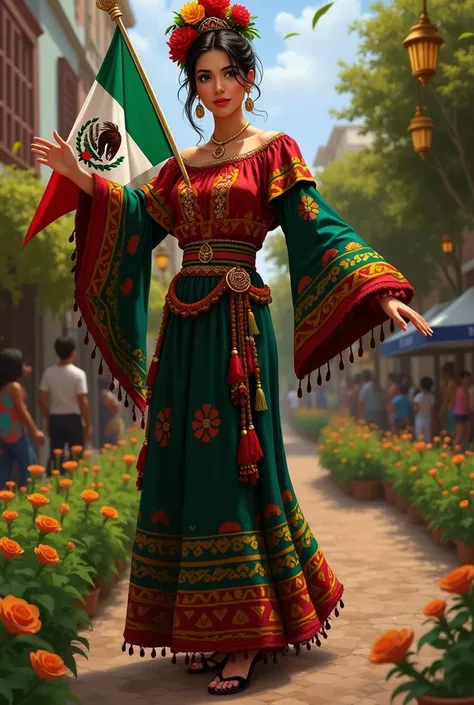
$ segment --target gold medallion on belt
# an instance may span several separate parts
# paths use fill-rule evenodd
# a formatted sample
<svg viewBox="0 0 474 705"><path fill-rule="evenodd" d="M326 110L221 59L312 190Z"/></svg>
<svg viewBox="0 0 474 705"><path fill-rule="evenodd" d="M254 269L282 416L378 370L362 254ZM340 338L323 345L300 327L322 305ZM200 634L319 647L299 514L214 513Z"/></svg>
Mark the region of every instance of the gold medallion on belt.
<svg viewBox="0 0 474 705"><path fill-rule="evenodd" d="M213 257L213 250L209 243L205 241L201 247L198 254L199 261L204 264L205 264L211 261Z"/></svg>

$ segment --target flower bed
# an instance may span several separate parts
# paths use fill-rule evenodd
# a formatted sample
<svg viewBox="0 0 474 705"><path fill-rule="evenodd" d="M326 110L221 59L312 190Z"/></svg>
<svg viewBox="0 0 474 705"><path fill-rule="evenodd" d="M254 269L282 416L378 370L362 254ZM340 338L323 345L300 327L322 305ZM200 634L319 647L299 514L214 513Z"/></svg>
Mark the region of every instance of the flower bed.
<svg viewBox="0 0 474 705"><path fill-rule="evenodd" d="M290 426L297 434L306 439L312 441L318 441L322 431L328 424L330 420L329 414L324 411L316 409L294 409L289 411L288 421Z"/></svg>
<svg viewBox="0 0 474 705"><path fill-rule="evenodd" d="M437 543L455 543L461 563L474 563L474 454L471 450L462 455L457 448L452 446L449 436L436 437L431 445L414 439L410 433L403 433L399 436L387 433L383 435L364 425L340 419L329 424L322 434L322 441L318 449L323 464L334 476L338 483L349 489L353 480L378 480L384 483L386 500L395 504L403 511L408 511L411 521L425 522Z"/></svg>
<svg viewBox="0 0 474 705"><path fill-rule="evenodd" d="M78 633L82 624L90 625L85 603L97 585L109 586L113 583L119 564L128 558L133 540L139 498L129 470L136 464L135 450L139 441L131 430L121 445L102 449L100 458L94 459L86 450L84 459L68 461L62 464L64 475L57 469L46 479L42 466L30 466L29 487L17 488L10 482L0 493L0 502L3 506L2 519L5 535L0 537L0 702L10 705L58 705L74 699L63 676L68 668L77 678L75 656L81 655L87 658L88 640ZM56 453L58 468L61 461L60 453ZM74 449L77 454L83 449Z"/></svg>

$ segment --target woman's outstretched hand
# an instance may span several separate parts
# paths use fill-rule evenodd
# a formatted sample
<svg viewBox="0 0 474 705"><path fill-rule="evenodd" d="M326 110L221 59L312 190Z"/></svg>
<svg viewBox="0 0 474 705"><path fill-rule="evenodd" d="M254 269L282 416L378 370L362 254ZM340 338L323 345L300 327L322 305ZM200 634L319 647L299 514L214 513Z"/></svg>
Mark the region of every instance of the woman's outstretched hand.
<svg viewBox="0 0 474 705"><path fill-rule="evenodd" d="M427 336L431 336L433 332L426 320L409 306L405 304L395 297L391 296L387 296L380 299L380 305L388 317L395 321L404 332L407 328L407 324L403 318L407 318L422 335Z"/></svg>
<svg viewBox="0 0 474 705"><path fill-rule="evenodd" d="M94 187L92 175L85 169L81 168L70 145L55 131L53 134L56 144L39 137L34 137L31 147L31 151L36 155L36 160L41 164L46 165L60 174L71 179L77 186L90 195L92 195Z"/></svg>

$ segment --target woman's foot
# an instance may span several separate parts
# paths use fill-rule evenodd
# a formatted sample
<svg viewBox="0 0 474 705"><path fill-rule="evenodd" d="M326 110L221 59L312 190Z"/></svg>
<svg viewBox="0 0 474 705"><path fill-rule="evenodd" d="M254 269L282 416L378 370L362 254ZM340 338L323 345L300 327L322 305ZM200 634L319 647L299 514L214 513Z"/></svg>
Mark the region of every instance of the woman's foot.
<svg viewBox="0 0 474 705"><path fill-rule="evenodd" d="M202 673L207 673L213 671L219 670L224 667L228 654L224 652L215 651L207 656L204 653L199 660L192 663L187 672L191 674Z"/></svg>
<svg viewBox="0 0 474 705"><path fill-rule="evenodd" d="M248 687L250 677L254 667L259 657L259 651L251 651L247 653L247 659L244 652L235 652L230 655L224 668L208 686L208 691L212 694L230 694L233 692L240 692Z"/></svg>

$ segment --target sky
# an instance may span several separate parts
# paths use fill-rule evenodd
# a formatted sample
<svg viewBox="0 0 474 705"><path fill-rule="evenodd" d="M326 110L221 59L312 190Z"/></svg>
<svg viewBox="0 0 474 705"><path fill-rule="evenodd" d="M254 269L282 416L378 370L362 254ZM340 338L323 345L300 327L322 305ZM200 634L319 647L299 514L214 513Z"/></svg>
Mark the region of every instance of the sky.
<svg viewBox="0 0 474 705"><path fill-rule="evenodd" d="M318 146L326 144L335 121L327 112L332 108L342 107L348 101L348 97L338 95L335 89L339 70L337 65L338 59L351 63L357 56L357 34L348 32L348 26L368 10L370 0L337 0L330 10L320 20L315 30L310 27L314 12L328 1L309 3L299 0L238 0L259 18L256 22L261 38L254 43L264 68L264 77L261 85L262 95L255 105L268 113L268 118L254 117L251 122L262 129L284 131L296 139L307 162L312 165ZM179 69L169 60L164 31L173 21L173 11L180 8L185 0L130 0L137 25L129 32L180 150L197 142L196 133L187 125L183 116L183 107L177 98ZM208 116L201 122L208 137L213 125ZM299 31L299 36L284 40L285 35ZM259 271L266 268L259 257Z"/></svg>

